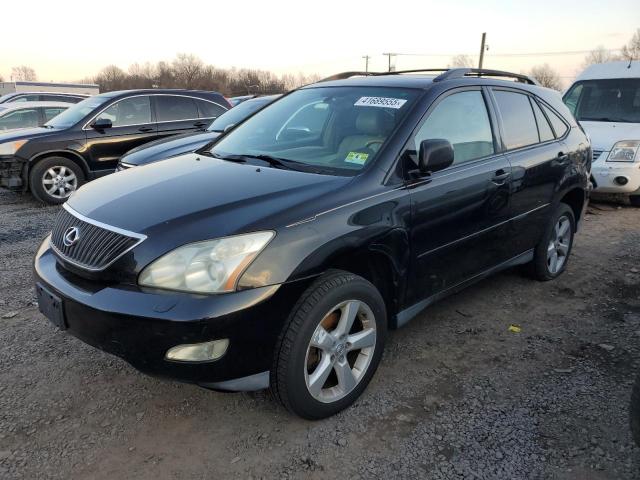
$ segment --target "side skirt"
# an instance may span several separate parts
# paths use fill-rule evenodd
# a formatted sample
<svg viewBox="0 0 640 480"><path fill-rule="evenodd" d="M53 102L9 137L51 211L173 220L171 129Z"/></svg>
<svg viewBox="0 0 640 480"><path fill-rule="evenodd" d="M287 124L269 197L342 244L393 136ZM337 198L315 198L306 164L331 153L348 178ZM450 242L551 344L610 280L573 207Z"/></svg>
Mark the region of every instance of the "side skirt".
<svg viewBox="0 0 640 480"><path fill-rule="evenodd" d="M471 285L498 272L511 267L528 263L533 260L535 250L531 249L507 261L497 265L466 280L460 283L435 294L397 313L394 328L399 328L407 323L428 306L448 296L458 292Z"/></svg>
<svg viewBox="0 0 640 480"><path fill-rule="evenodd" d="M244 377L220 382L210 383L200 383L199 386L212 390L232 392L253 391L265 389L269 387L269 371L267 371Z"/></svg>

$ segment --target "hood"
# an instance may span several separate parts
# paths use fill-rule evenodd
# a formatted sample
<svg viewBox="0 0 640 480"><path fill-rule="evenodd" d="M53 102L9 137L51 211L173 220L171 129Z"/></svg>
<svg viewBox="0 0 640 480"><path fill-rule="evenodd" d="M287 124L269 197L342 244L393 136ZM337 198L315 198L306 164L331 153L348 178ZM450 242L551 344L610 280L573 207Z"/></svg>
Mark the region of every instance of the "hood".
<svg viewBox="0 0 640 480"><path fill-rule="evenodd" d="M300 220L309 211L313 212L320 199L331 198L331 192L342 187L354 178L324 175L229 162L195 154L186 154L142 168L134 168L98 179L83 186L68 200L68 205L83 215L106 224L146 235L179 236L182 242L214 238L240 232L261 229L275 229Z"/></svg>
<svg viewBox="0 0 640 480"><path fill-rule="evenodd" d="M194 151L212 141L220 135L216 132L207 132L203 133L191 133L172 136L144 144L131 150L121 157L120 161L132 165L143 165L174 156Z"/></svg>
<svg viewBox="0 0 640 480"><path fill-rule="evenodd" d="M623 140L640 140L640 123L607 122L585 121L580 121L580 123L591 139L592 148L595 150L609 151L616 142Z"/></svg>
<svg viewBox="0 0 640 480"><path fill-rule="evenodd" d="M56 134L61 130L53 128L35 127L37 128L27 128L23 129L15 130L0 134L0 143L34 138L38 138Z"/></svg>

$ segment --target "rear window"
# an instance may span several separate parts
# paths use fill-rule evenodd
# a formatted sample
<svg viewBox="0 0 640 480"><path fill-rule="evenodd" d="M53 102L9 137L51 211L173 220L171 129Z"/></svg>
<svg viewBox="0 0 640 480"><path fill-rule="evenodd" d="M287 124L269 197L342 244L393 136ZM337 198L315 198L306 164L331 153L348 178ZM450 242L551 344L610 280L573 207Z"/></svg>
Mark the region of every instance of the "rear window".
<svg viewBox="0 0 640 480"><path fill-rule="evenodd" d="M640 79L601 79L599 80L586 80L575 83L563 98L564 102L577 119L581 121L622 122L635 123L640 123Z"/></svg>
<svg viewBox="0 0 640 480"><path fill-rule="evenodd" d="M157 119L159 122L168 121L193 120L198 118L198 112L196 104L193 98L181 96L165 96L162 95L154 97L156 98Z"/></svg>
<svg viewBox="0 0 640 480"><path fill-rule="evenodd" d="M228 110L219 105L208 101L202 100L195 100L200 118L217 118Z"/></svg>
<svg viewBox="0 0 640 480"><path fill-rule="evenodd" d="M533 111L527 95L509 91L497 90L493 90L503 122L504 136L504 141L508 149L514 149L538 143L538 133Z"/></svg>

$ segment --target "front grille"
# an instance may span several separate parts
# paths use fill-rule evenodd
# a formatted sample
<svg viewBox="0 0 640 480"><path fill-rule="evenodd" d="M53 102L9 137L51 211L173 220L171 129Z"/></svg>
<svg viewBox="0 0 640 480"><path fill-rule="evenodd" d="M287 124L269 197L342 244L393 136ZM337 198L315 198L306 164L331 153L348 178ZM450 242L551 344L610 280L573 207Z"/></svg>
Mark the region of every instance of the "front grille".
<svg viewBox="0 0 640 480"><path fill-rule="evenodd" d="M81 215L64 205L57 217L51 236L51 243L54 250L62 259L84 269L95 271L105 269L121 257L139 243L144 240L144 236L132 232L128 232L93 221ZM77 230L77 240L74 244L65 243L65 236L74 226Z"/></svg>
<svg viewBox="0 0 640 480"><path fill-rule="evenodd" d="M592 150L592 155L593 161L597 160L599 157L603 152L603 150L594 150L596 149Z"/></svg>

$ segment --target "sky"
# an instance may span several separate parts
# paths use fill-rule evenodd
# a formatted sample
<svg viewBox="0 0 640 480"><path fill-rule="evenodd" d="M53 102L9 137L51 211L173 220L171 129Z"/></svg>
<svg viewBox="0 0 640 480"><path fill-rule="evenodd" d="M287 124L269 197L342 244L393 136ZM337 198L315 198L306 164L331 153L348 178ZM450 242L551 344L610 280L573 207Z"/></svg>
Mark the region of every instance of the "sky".
<svg viewBox="0 0 640 480"><path fill-rule="evenodd" d="M407 0L367 1L332 0L310 1L287 0L224 2L194 0L142 2L115 0L96 2L71 0L45 1L22 0L6 2L1 9L3 40L0 44L0 74L9 82L12 66L27 65L34 68L40 81L77 81L94 75L104 66L114 64L126 70L134 62L170 60L178 53L193 53L207 63L220 67L259 68L281 73L317 73L324 76L343 71L365 69L363 55L371 55L370 70L387 70L387 52L421 54L395 57L396 69L446 67L454 54L469 54L477 59L482 31L488 33L484 67L526 72L533 66L546 63L555 68L566 83L580 71L584 54L509 56L504 54L585 51L600 46L617 50L628 41L640 24L639 0L512 0L459 0L455 1Z"/></svg>

